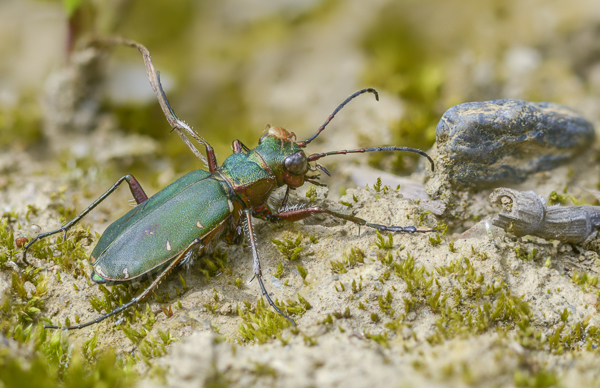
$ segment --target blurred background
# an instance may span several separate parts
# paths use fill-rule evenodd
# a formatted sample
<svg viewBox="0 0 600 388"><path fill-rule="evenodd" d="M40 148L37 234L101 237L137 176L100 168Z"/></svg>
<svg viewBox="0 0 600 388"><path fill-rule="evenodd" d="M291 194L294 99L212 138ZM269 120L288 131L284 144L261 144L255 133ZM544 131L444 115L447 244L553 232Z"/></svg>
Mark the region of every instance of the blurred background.
<svg viewBox="0 0 600 388"><path fill-rule="evenodd" d="M267 124L282 126L304 139L311 135L341 101L357 89L374 86L382 95L378 103L369 95L362 96L342 111L309 151L316 152L363 146L392 145L416 147L426 150L434 143L436 123L447 108L462 102L506 98L556 102L570 106L597 124L600 113L600 9L593 0L561 1L436 0L361 0L204 1L74 0L55 1L4 0L0 2L0 94L0 168L12 171L33 168L42 160L44 174L51 174L56 161L57 174L79 168L81 173L107 174L113 182L119 172L131 172L156 190L200 164L168 126L148 82L139 52L129 48L117 48L108 52L93 52L85 47L90 38L118 35L146 44L160 73L173 110L214 146L221 161L230 154L231 140L238 139L253 148ZM392 173L407 174L417 166L414 155L377 155L329 158L326 163L342 180L354 163L365 163ZM346 180L337 191L353 183Z"/></svg>

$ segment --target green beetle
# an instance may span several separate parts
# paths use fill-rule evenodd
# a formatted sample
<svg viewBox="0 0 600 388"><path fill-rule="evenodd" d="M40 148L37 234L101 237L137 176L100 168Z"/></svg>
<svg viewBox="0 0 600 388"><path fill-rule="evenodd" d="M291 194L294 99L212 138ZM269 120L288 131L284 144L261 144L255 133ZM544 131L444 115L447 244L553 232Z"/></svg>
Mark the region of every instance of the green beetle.
<svg viewBox="0 0 600 388"><path fill-rule="evenodd" d="M252 221L253 217L275 222L282 221L297 221L318 213L323 213L382 231L401 232L429 232L433 230L419 230L412 226L387 226L370 223L360 218L328 210L318 206L291 208L286 207L290 189L295 189L307 182L318 184L320 171L329 175L328 171L315 161L330 155L386 151L406 151L418 153L428 158L433 169L433 160L423 151L405 147L380 147L335 151L307 156L303 149L322 132L338 111L354 98L363 93L372 93L378 98L377 92L370 88L357 91L339 105L313 136L306 140L297 142L295 134L279 127L268 127L255 148L250 149L236 139L233 143L233 153L219 166L212 147L174 114L161 87L159 75L154 69L147 49L138 43L126 40L111 41L136 47L143 54L151 85L155 91L168 121L195 154L207 164L209 171L199 170L192 171L149 198L132 175L123 176L105 193L74 219L59 229L39 235L24 247L24 258L29 247L38 240L57 233L67 231L115 190L124 180L128 183L137 206L108 227L93 250L90 260L93 267L92 280L98 283L126 282L148 274L156 274L154 281L139 295L129 302L94 320L80 325L62 327L50 325L44 327L69 330L82 328L101 321L137 303L148 295L172 269L210 250L215 241L222 237L234 240L245 234L249 241L253 252L253 272L268 303L281 315L294 322L275 305L264 286ZM286 185L286 191L280 211L275 211L266 204L273 190ZM186 133L206 147L206 158L187 140Z"/></svg>

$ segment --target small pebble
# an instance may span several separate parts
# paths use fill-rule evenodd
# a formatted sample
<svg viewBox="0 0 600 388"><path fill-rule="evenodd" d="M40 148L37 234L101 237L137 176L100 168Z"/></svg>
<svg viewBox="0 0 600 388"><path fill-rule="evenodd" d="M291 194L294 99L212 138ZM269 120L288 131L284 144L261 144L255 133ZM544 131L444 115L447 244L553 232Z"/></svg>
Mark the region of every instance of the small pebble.
<svg viewBox="0 0 600 388"><path fill-rule="evenodd" d="M231 303L226 303L219 309L219 313L222 315L228 315L232 313L232 307Z"/></svg>
<svg viewBox="0 0 600 388"><path fill-rule="evenodd" d="M17 248L21 248L25 246L29 240L25 237L18 237L17 239L16 237L15 243L17 247Z"/></svg>

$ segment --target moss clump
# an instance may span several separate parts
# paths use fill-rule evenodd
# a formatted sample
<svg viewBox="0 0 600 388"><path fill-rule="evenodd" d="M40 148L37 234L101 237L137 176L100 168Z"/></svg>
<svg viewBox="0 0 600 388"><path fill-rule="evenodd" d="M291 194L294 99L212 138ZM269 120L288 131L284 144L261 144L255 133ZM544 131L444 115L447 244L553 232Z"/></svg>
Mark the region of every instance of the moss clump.
<svg viewBox="0 0 600 388"><path fill-rule="evenodd" d="M284 240L271 239L271 242L276 245L277 249L289 260L294 261L298 259L300 252L305 248L301 245L302 243L302 236L299 232L297 236L294 240L287 238L282 239Z"/></svg>
<svg viewBox="0 0 600 388"><path fill-rule="evenodd" d="M330 262L332 273L337 274L346 273L348 269L356 267L359 264L364 264L365 253L359 248L353 247L348 254L346 253L343 254L342 261L333 260Z"/></svg>
<svg viewBox="0 0 600 388"><path fill-rule="evenodd" d="M0 349L0 381L5 386L21 386L26 382L28 386L42 387L54 387L58 385L64 387L99 387L103 386L118 387L129 387L135 383L136 378L129 365L117 357L113 351L106 351L99 354L90 351L90 345L87 346L87 351L83 352L71 346L60 331L56 331L51 335L39 325L34 328L33 324L26 328L19 324L4 333L9 339L3 339L10 345Z"/></svg>
<svg viewBox="0 0 600 388"><path fill-rule="evenodd" d="M253 309L249 303L245 302L247 311L243 312L238 306L237 310L239 315L243 321L239 324L238 331L241 336L241 340L245 342L250 341L262 344L272 339L277 338L283 341L282 334L283 330L291 326L291 323L285 318L273 310L268 306L266 306L264 300L261 298Z"/></svg>

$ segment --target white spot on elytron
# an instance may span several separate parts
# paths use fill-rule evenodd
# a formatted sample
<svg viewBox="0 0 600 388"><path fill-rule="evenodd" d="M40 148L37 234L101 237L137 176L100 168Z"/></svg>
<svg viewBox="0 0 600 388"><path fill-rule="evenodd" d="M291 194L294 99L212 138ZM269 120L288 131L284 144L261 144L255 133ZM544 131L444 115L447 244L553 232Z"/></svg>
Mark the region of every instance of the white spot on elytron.
<svg viewBox="0 0 600 388"><path fill-rule="evenodd" d="M106 274L102 270L100 265L98 265L94 267L94 271L102 277L105 278L107 278Z"/></svg>
<svg viewBox="0 0 600 388"><path fill-rule="evenodd" d="M203 228L205 227L200 223L202 222L198 221L197 220L196 225L197 227L202 229Z"/></svg>
<svg viewBox="0 0 600 388"><path fill-rule="evenodd" d="M123 270L123 272L124 278L128 279L129 277L129 275L127 267L126 266Z"/></svg>
<svg viewBox="0 0 600 388"><path fill-rule="evenodd" d="M234 211L234 207L233 203L229 198L228 200L228 204L230 212L233 212Z"/></svg>
<svg viewBox="0 0 600 388"><path fill-rule="evenodd" d="M172 247L170 242L167 238L166 243L166 247L167 251L172 251Z"/></svg>

